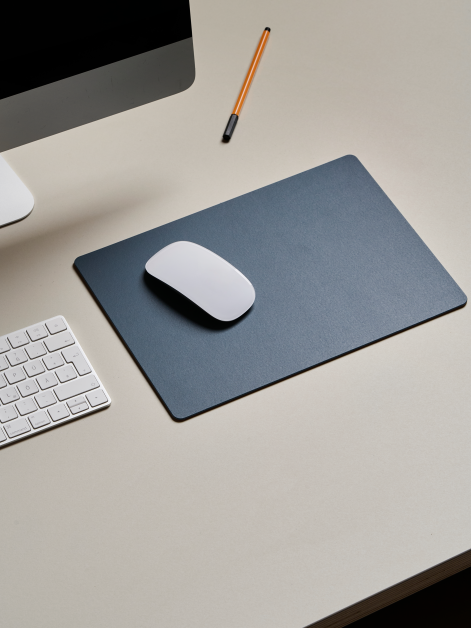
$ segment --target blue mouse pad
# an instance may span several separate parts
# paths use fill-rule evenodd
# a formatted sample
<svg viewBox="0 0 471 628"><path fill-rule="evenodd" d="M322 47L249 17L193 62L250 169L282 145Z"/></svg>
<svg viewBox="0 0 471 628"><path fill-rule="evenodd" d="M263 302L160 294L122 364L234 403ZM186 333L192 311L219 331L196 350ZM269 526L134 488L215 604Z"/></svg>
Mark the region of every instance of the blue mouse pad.
<svg viewBox="0 0 471 628"><path fill-rule="evenodd" d="M78 258L75 266L174 419L182 420L465 305L466 296L357 159L347 156ZM239 269L254 285L257 297L253 306L244 316L232 323L219 323L179 294L145 273L145 262L161 248L178 240L190 240L215 252Z"/></svg>

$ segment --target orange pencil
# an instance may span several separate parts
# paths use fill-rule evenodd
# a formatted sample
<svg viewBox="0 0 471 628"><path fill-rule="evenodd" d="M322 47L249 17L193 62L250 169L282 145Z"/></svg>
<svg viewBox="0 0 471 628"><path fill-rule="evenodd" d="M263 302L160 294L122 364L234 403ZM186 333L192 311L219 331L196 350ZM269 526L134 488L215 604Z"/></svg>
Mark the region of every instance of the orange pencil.
<svg viewBox="0 0 471 628"><path fill-rule="evenodd" d="M267 27L263 33L246 77L235 106L223 135L223 140L227 142L231 139L233 133L238 120L241 109L244 102L255 73L259 63L270 33L271 29Z"/></svg>

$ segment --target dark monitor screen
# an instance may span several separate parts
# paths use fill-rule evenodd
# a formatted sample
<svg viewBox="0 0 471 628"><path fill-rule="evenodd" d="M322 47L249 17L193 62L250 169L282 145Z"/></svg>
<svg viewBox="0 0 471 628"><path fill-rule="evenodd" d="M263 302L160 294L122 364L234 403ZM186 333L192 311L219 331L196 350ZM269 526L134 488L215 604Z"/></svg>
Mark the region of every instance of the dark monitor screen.
<svg viewBox="0 0 471 628"><path fill-rule="evenodd" d="M85 3L64 5L45 3L10 3L9 7L2 7L3 32L0 41L0 53L2 61L2 79L0 83L0 95L1 99L137 55L192 37L189 0L147 1L137 0L123 5L115 4Z"/></svg>

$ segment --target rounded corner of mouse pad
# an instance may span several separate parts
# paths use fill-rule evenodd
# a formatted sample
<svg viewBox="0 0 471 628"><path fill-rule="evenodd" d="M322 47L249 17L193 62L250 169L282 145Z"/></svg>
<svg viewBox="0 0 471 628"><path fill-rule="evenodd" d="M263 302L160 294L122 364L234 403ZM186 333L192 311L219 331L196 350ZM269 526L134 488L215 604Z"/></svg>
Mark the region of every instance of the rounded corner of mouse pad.
<svg viewBox="0 0 471 628"><path fill-rule="evenodd" d="M466 294L461 290L461 298L460 305L457 307L465 307L467 304L468 298Z"/></svg>
<svg viewBox="0 0 471 628"><path fill-rule="evenodd" d="M175 421L182 421L291 376L466 305L467 297L355 156L349 155L77 258L73 264ZM229 327L212 327L173 303L145 278L145 262L160 249L177 240L192 241L223 257L250 280L258 296L247 316Z"/></svg>

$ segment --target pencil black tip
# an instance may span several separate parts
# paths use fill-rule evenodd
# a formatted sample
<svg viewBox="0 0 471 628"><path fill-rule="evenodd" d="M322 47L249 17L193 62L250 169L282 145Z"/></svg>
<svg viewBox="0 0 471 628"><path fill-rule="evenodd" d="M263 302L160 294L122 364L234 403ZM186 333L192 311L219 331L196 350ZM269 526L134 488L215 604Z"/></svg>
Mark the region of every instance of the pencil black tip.
<svg viewBox="0 0 471 628"><path fill-rule="evenodd" d="M267 27L264 29L269 32L271 32L271 28Z"/></svg>
<svg viewBox="0 0 471 628"><path fill-rule="evenodd" d="M226 142L230 141L231 138L236 125L238 120L238 116L235 114L231 114L230 118L223 135L223 141Z"/></svg>

